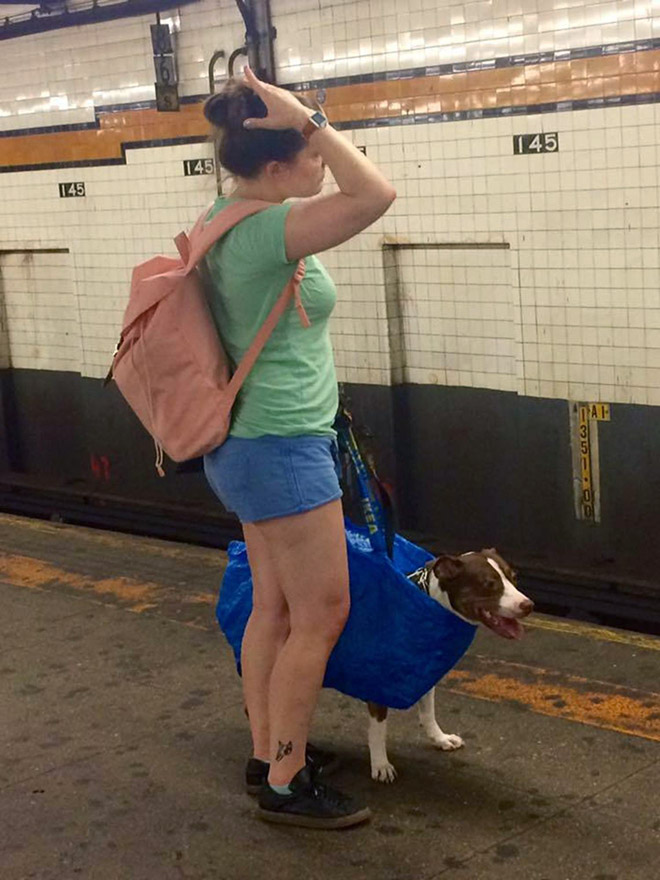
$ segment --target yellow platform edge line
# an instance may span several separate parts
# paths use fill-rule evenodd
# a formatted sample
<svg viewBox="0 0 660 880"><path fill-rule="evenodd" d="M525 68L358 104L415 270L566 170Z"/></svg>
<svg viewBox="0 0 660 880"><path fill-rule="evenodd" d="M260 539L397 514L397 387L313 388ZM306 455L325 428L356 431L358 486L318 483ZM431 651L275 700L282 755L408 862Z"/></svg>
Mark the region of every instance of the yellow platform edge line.
<svg viewBox="0 0 660 880"><path fill-rule="evenodd" d="M577 621L562 620L543 616L536 616L531 619L525 621L525 627L547 630L562 634L573 635L581 637L633 646L641 649L648 650L660 651L660 638L636 633L614 630Z"/></svg>
<svg viewBox="0 0 660 880"><path fill-rule="evenodd" d="M638 697L630 691L622 694L620 686L564 675L557 681L557 671L511 663L508 672L477 674L464 670L454 670L446 676L443 686L452 692L492 702L521 703L534 713L597 727L660 742L660 701L658 695L640 691ZM0 552L0 576L13 586L48 591L58 582L105 605L109 595L120 602L120 607L133 613L158 610L160 606L159 599L170 591L154 583L145 583L122 577L99 579L78 573L69 572L42 560ZM536 675L534 683L524 682L510 673L518 666ZM576 635L575 626L547 627ZM195 599L198 603L203 596L196 593ZM207 629L187 622L195 628Z"/></svg>
<svg viewBox="0 0 660 880"><path fill-rule="evenodd" d="M443 687L450 692L490 702L508 702L524 706L534 713L660 742L660 702L646 698L636 699L628 695L601 690L578 691L559 681L527 683L506 675L490 673L476 677L467 671L454 670L445 677Z"/></svg>

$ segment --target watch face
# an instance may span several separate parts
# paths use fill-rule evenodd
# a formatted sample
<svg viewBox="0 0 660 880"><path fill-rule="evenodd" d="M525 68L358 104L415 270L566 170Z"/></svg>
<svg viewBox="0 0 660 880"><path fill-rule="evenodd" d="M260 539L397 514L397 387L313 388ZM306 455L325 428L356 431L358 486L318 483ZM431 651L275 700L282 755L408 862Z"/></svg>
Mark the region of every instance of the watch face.
<svg viewBox="0 0 660 880"><path fill-rule="evenodd" d="M327 119L323 113L317 110L310 118L318 127L324 127L327 123Z"/></svg>

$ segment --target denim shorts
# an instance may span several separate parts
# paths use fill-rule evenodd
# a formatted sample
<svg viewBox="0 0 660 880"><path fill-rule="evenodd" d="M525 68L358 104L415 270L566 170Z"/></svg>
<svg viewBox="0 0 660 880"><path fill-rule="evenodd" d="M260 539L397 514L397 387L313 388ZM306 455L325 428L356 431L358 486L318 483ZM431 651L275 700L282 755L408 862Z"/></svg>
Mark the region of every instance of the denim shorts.
<svg viewBox="0 0 660 880"><path fill-rule="evenodd" d="M342 497L339 479L341 471L336 439L330 435L304 435L289 437L267 435L253 439L230 437L220 446L204 457L204 471L211 488L228 511L236 514L243 524L305 512Z"/></svg>

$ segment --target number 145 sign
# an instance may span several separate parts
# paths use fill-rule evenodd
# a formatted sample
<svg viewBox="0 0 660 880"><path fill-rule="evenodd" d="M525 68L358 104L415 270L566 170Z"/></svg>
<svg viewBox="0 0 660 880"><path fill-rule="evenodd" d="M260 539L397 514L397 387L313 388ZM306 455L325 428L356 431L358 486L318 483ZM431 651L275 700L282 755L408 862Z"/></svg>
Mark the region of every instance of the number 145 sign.
<svg viewBox="0 0 660 880"><path fill-rule="evenodd" d="M513 137L514 149L514 155L528 154L552 153L558 151L559 147L558 132L546 133L516 135Z"/></svg>

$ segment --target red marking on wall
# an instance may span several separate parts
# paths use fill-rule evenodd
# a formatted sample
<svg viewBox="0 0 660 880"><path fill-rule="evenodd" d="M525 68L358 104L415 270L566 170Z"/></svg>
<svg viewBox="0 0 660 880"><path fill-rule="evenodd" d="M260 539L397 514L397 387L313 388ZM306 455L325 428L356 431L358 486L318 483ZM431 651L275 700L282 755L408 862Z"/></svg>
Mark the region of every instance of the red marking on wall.
<svg viewBox="0 0 660 880"><path fill-rule="evenodd" d="M110 461L108 457L104 455L98 455L93 452L90 456L90 465L92 472L97 480L109 481L111 476L111 470Z"/></svg>

